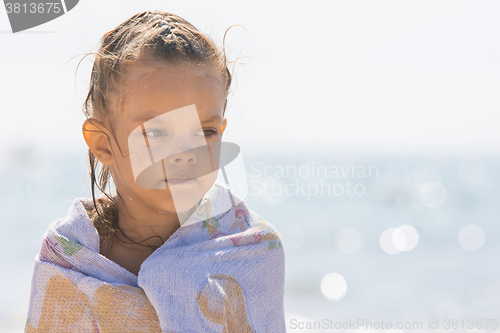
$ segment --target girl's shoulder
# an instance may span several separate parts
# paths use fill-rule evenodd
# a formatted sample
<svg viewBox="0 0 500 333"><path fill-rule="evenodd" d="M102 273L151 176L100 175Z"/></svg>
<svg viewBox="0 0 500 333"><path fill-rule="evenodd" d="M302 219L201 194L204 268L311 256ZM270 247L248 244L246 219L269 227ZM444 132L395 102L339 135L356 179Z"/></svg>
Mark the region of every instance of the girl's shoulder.
<svg viewBox="0 0 500 333"><path fill-rule="evenodd" d="M44 236L45 240L48 238L62 240L98 251L99 245L99 236L92 220L91 221L92 207L92 199L88 198L75 198L64 217L57 219L49 225L48 229Z"/></svg>

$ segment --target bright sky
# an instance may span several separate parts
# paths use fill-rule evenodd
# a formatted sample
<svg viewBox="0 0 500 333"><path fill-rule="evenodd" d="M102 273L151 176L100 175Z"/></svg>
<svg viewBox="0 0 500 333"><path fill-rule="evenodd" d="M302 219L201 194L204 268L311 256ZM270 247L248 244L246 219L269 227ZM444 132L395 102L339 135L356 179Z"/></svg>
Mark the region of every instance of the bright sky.
<svg viewBox="0 0 500 333"><path fill-rule="evenodd" d="M253 151L292 152L323 150L332 155L340 151L390 154L433 152L500 153L500 45L497 40L500 29L500 1L332 1L328 2L312 1L130 1L80 0L79 4L64 16L23 33L12 34L5 9L0 8L0 92L0 107L4 126L0 132L1 150L33 145L38 149L62 151L69 149L86 151L80 128L84 118L81 111L86 92L91 62L84 59L75 80L75 71L82 54L97 50L100 37L137 12L147 9L161 9L181 15L220 42L226 28L237 23L245 28L230 29L227 44L236 55L240 54L246 64L237 66L234 92L229 99L227 139Z"/></svg>

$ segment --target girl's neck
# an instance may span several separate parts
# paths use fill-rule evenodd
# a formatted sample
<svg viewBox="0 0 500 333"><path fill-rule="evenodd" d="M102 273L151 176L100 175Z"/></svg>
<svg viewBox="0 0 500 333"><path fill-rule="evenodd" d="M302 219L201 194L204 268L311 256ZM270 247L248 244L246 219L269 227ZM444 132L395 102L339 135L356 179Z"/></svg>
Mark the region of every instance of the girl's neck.
<svg viewBox="0 0 500 333"><path fill-rule="evenodd" d="M118 226L121 231L118 236L122 241L133 243L140 243L131 245L132 246L158 248L186 221L196 208L194 207L187 211L178 213L172 212L160 212L148 209L136 201L123 202L119 195L117 198L118 214Z"/></svg>
<svg viewBox="0 0 500 333"><path fill-rule="evenodd" d="M119 229L112 234L113 240L103 239L101 254L137 276L140 270L142 263L175 232L180 227L179 218L175 213L168 214L166 213L162 214L158 212L147 212L149 210L139 209L138 205L124 204L118 195L116 199L118 208L118 225ZM179 214L180 218L184 220L192 214L196 207L195 207L183 214Z"/></svg>

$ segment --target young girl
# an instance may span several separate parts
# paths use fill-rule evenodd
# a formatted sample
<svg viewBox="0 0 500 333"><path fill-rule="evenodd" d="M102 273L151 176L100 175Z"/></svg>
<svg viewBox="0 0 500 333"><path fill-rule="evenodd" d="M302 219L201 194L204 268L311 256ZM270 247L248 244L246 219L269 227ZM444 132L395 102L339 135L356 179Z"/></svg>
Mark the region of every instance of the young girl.
<svg viewBox="0 0 500 333"><path fill-rule="evenodd" d="M87 118L83 126L83 134L89 150L92 199L76 199L66 217L53 223L45 235L35 263L26 332L285 332L283 301L284 289L284 254L279 235L273 227L253 212L227 187L215 181L219 169L223 170L237 152L231 144L220 142L228 121L224 118L231 79L224 52L219 50L210 39L181 17L161 11L148 11L135 15L104 36L93 66L89 91L84 107ZM116 188L116 195L106 192L111 179ZM98 199L94 193L96 187L104 194Z"/></svg>

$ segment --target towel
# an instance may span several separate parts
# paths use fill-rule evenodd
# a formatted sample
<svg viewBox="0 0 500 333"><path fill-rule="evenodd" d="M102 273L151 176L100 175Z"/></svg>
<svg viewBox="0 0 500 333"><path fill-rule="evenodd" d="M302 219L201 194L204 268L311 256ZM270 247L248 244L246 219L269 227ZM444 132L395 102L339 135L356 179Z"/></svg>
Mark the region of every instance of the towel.
<svg viewBox="0 0 500 333"><path fill-rule="evenodd" d="M166 242L144 261L137 276L103 256L99 254L99 236L84 207L91 200L80 198L75 200L65 217L52 223L44 236L40 250L35 259L26 327L25 332L245 332L286 332L284 313L284 284L285 258L281 239L275 228L248 208L246 204L222 184L216 183L203 198L193 214Z"/></svg>

